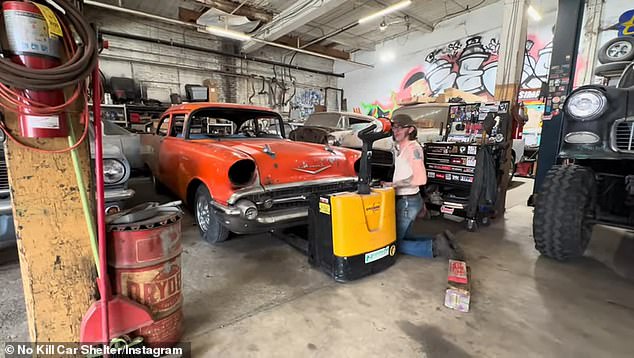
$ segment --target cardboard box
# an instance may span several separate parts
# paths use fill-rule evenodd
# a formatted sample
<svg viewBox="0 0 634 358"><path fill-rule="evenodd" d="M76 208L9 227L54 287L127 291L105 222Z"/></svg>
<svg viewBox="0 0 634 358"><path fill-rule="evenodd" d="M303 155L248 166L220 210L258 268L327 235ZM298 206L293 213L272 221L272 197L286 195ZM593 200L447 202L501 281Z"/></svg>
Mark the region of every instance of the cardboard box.
<svg viewBox="0 0 634 358"><path fill-rule="evenodd" d="M448 283L445 295L444 305L449 308L462 312L468 312L470 305L470 285L469 281L470 271L465 261L453 260L449 259Z"/></svg>

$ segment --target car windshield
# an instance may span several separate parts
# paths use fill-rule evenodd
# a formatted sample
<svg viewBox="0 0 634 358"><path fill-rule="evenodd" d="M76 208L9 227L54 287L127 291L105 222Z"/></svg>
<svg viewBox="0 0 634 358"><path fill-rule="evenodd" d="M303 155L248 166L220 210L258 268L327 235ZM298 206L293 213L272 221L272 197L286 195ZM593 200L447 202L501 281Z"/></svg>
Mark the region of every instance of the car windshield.
<svg viewBox="0 0 634 358"><path fill-rule="evenodd" d="M448 118L449 106L444 106L414 105L416 106L406 106L400 107L393 112L392 118L399 114L405 114L410 116L415 122L417 128L425 129L440 128L444 126Z"/></svg>
<svg viewBox="0 0 634 358"><path fill-rule="evenodd" d="M350 129L356 132L362 130L372 124L367 122L365 123L360 123L352 124L350 127Z"/></svg>
<svg viewBox="0 0 634 358"><path fill-rule="evenodd" d="M103 129L104 135L130 135L133 134L120 126L108 120L103 120Z"/></svg>
<svg viewBox="0 0 634 358"><path fill-rule="evenodd" d="M336 129L343 129L341 121L341 115L337 113L314 113L308 118L304 124L304 126L316 126L329 128Z"/></svg>
<svg viewBox="0 0 634 358"><path fill-rule="evenodd" d="M217 139L226 138L282 138L286 133L280 133L283 129L281 117L276 112L258 111L258 110L214 108L215 109L203 109L192 113L189 119L187 126L189 139L206 139L213 138Z"/></svg>

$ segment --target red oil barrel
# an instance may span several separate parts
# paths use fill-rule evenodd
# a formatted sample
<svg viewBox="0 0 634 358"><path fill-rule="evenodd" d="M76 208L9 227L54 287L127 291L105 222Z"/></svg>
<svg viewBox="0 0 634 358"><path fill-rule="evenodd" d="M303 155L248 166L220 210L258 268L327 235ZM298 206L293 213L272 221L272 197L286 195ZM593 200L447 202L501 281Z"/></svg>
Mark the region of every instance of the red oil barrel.
<svg viewBox="0 0 634 358"><path fill-rule="evenodd" d="M182 251L181 240L181 222L182 212L162 212L151 218L130 224L108 225L108 256L110 268L114 282L114 293L126 296L148 307L152 313L155 321L152 325L143 328L134 334L144 337L144 342L151 347L164 347L178 343L182 334L182 299L181 263L180 256Z"/></svg>

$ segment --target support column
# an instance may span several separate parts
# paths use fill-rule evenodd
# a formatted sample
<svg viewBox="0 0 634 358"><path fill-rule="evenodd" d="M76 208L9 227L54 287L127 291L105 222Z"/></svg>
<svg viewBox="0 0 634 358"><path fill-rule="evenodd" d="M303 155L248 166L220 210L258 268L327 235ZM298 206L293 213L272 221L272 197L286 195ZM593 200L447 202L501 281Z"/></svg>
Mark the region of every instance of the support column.
<svg viewBox="0 0 634 358"><path fill-rule="evenodd" d="M504 0L504 7L503 24L500 37L500 47L496 80L495 97L497 101L511 101L511 113L515 113L524 62L527 27L527 19L526 10L528 6L527 0ZM513 167L512 156L512 125L509 125L506 135L504 161L502 165L503 173L498 188L496 208L498 215L504 214L505 208L506 192L510 183L509 174Z"/></svg>
<svg viewBox="0 0 634 358"><path fill-rule="evenodd" d="M592 84L594 77L594 70L597 59L597 48L601 22L601 18L604 4L604 0L586 0L586 9L585 11L587 15L585 24L583 24L582 37L580 40L582 52L578 55L582 58L586 60L586 65L582 72L577 75L579 85L580 84Z"/></svg>
<svg viewBox="0 0 634 358"><path fill-rule="evenodd" d="M534 195L538 194L548 171L557 163L563 122L563 114L558 103L563 103L572 90L576 67L580 36L584 12L584 0L559 0L557 17L553 42L553 51L550 65L549 84L559 82L561 86L551 86L545 101L545 108L542 126L538 160L538 166L534 184L533 194L528 202L534 202ZM557 97L557 101L552 100Z"/></svg>
<svg viewBox="0 0 634 358"><path fill-rule="evenodd" d="M91 251L88 233L70 153L46 154L23 148L8 139L6 146L7 161L19 255L30 337L33 342L75 342L79 340L81 319L95 298L96 289L95 285L96 271ZM27 139L18 137L23 143L43 149L60 149L68 147L67 138L43 139ZM78 149L85 183L91 183L91 164L87 139ZM4 111L5 122L12 133L18 134L17 116L14 112ZM78 139L83 129L79 124L79 114L82 106L78 104L71 110Z"/></svg>

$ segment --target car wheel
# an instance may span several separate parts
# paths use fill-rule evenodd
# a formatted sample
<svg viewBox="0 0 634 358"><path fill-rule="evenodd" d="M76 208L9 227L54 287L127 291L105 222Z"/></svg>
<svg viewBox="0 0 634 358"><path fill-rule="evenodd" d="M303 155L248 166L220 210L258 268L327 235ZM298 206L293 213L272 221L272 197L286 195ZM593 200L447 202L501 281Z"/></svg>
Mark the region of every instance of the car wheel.
<svg viewBox="0 0 634 358"><path fill-rule="evenodd" d="M548 173L542 185L542 190L536 197L533 224L533 232L535 247L542 255L561 261L579 257L583 255L591 238L592 230L592 225L587 219L594 211L596 192L596 182L592 170L578 165L559 165L553 167Z"/></svg>
<svg viewBox="0 0 634 358"><path fill-rule="evenodd" d="M194 210L196 222L203 240L211 244L222 242L227 240L230 232L223 226L214 213L211 201L211 196L206 186L200 185L196 192L194 204Z"/></svg>
<svg viewBox="0 0 634 358"><path fill-rule="evenodd" d="M154 175L152 174L151 178L153 187L154 189L157 194L164 194L168 193L168 191L164 184Z"/></svg>
<svg viewBox="0 0 634 358"><path fill-rule="evenodd" d="M634 60L634 37L617 37L609 41L601 47L598 53L598 58L601 63L605 64L624 61L630 61Z"/></svg>
<svg viewBox="0 0 634 358"><path fill-rule="evenodd" d="M595 75L603 77L611 77L620 76L625 69L631 62L626 61L624 62L616 62L600 65L595 68L594 73Z"/></svg>

